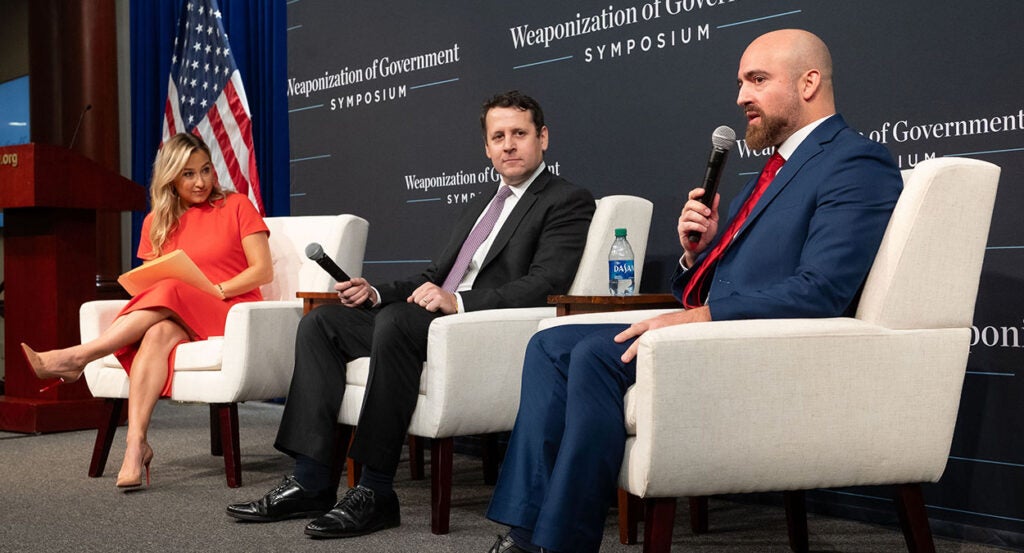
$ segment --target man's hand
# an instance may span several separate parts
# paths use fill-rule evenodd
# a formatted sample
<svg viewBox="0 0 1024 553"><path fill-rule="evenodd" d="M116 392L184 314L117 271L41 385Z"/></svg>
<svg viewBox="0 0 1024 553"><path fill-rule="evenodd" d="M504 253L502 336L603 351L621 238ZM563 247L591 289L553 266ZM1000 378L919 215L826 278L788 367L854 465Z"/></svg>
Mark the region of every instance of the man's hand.
<svg viewBox="0 0 1024 553"><path fill-rule="evenodd" d="M704 322L711 321L710 309L705 306L698 308L664 314L635 323L622 332L615 336L614 341L619 344L633 338L637 338L647 331L664 327L695 322ZM635 357L639 347L639 341L635 340L620 358L625 363L630 363Z"/></svg>
<svg viewBox="0 0 1024 553"><path fill-rule="evenodd" d="M347 281L339 282L334 285L334 289L338 292L338 296L342 304L347 307L361 307L369 299L372 304L376 304L377 298L369 282L362 278L357 277Z"/></svg>
<svg viewBox="0 0 1024 553"><path fill-rule="evenodd" d="M440 311L445 314L452 314L458 312L458 303L455 294L447 291L432 283L428 282L418 287L407 299L407 303L413 303L419 305L428 311L433 312Z"/></svg>
<svg viewBox="0 0 1024 553"><path fill-rule="evenodd" d="M695 188L689 192L687 201L683 208L677 224L677 230L680 242L685 252L687 266L691 266L695 260L697 255L704 251L717 234L719 218L719 209L720 195L716 194L711 209L704 205L700 200L705 192L703 188ZM701 237L698 243L690 242L687 235L691 232L701 233Z"/></svg>

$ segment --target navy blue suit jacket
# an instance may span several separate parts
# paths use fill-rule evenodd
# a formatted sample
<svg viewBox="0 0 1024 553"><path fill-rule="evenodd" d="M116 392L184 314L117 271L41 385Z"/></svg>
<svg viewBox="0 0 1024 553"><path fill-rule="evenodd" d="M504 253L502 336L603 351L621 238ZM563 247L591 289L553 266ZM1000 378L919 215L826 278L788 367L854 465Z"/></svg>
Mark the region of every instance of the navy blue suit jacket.
<svg viewBox="0 0 1024 553"><path fill-rule="evenodd" d="M800 144L775 177L718 263L706 303L714 320L728 320L766 318L831 317L852 314L860 290L873 261L903 184L899 171L887 149L855 131L837 114L824 121ZM731 204L716 241L754 187L757 177L753 178ZM671 289L678 299L694 270L676 271ZM711 246L697 258L694 267L703 262Z"/></svg>

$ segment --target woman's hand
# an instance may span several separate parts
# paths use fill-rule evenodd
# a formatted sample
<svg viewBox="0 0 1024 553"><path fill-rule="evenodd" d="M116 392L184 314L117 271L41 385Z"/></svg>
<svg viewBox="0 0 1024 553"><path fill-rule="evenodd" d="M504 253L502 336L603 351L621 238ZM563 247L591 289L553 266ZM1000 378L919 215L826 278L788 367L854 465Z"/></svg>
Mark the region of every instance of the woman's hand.
<svg viewBox="0 0 1024 553"><path fill-rule="evenodd" d="M273 280L272 258L269 246L268 232L256 232L242 238L242 246L247 261L248 267L232 278L219 284L225 299L246 293Z"/></svg>

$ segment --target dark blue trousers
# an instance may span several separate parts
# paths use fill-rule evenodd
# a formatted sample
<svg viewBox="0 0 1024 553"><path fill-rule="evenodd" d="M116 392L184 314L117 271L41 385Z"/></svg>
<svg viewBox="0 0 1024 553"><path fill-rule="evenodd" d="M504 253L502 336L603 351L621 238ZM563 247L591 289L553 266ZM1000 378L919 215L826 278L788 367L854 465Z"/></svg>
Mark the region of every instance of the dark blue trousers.
<svg viewBox="0 0 1024 553"><path fill-rule="evenodd" d="M621 464L626 436L623 419L623 395L635 381L635 361L624 365L619 358L630 344L616 344L612 339L627 325L568 325L545 330L535 335L528 346L523 370L521 400L517 418L487 517L499 523L533 530L533 544L562 553L599 551L606 516L614 493Z"/></svg>

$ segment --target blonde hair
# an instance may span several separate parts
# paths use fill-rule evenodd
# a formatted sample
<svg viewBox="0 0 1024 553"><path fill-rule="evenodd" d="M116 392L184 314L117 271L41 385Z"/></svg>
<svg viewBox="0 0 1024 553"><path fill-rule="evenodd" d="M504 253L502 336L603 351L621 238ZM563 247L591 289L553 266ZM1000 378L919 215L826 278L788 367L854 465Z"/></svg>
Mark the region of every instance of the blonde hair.
<svg viewBox="0 0 1024 553"><path fill-rule="evenodd" d="M169 236L175 229L180 218L187 210L178 197L175 184L189 158L198 150L210 155L209 147L200 138L192 134L181 133L172 137L164 143L158 152L153 167L153 172L150 188L152 218L149 235L154 258L162 254L162 248ZM227 195L218 182L214 182L208 201L211 205L216 201L224 199Z"/></svg>

